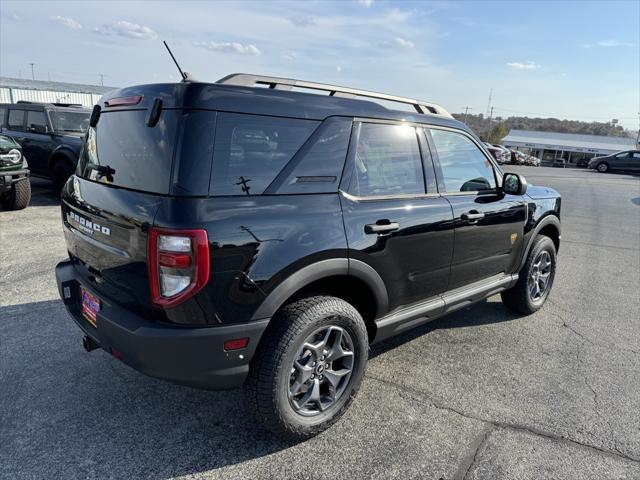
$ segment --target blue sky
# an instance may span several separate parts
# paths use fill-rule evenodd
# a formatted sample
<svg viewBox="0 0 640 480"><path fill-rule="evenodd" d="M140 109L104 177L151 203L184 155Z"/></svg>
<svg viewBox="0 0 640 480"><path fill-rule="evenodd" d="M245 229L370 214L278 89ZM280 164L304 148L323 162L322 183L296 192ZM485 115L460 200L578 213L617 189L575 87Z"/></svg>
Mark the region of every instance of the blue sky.
<svg viewBox="0 0 640 480"><path fill-rule="evenodd" d="M399 1L368 0L267 2L238 1L234 2L40 2L3 0L0 4L0 76L31 78L30 62L35 63L36 78L83 83L99 83L102 72L105 85L122 86L130 84L178 80L178 74L160 43L167 39L184 68L200 80L213 81L234 71L286 76L364 88L433 101L456 113L468 105L473 113L485 113L491 87L496 116L522 115L605 121L617 117L626 128L637 130L640 107L640 1L567 2Z"/></svg>

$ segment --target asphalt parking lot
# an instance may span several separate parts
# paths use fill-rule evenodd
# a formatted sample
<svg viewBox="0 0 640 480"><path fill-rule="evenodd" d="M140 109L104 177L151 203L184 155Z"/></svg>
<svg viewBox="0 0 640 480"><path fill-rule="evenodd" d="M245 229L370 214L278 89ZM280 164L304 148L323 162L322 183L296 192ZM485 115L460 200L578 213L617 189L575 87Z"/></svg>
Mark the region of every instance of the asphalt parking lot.
<svg viewBox="0 0 640 480"><path fill-rule="evenodd" d="M35 180L32 205L24 211L0 213L0 478L349 478L494 479L575 478L640 479L640 177L572 169L507 167L526 175L530 183L549 185L563 194L563 230L556 283L544 310L523 319L512 314L495 297L373 348L361 393L341 422L320 436L302 444L285 444L260 428L248 412L240 392L207 392L174 385L143 376L102 352L84 353L79 332L58 300L53 268L65 255L58 206L45 181Z"/></svg>

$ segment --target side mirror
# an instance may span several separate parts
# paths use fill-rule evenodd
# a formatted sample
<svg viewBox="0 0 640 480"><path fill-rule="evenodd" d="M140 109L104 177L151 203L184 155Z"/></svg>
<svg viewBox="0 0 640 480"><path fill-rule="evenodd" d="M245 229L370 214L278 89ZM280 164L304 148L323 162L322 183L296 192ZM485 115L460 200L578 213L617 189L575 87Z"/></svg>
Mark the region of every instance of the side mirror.
<svg viewBox="0 0 640 480"><path fill-rule="evenodd" d="M503 177L502 187L502 191L506 194L515 195L523 195L526 193L528 184L526 180L523 175L512 173L506 172Z"/></svg>

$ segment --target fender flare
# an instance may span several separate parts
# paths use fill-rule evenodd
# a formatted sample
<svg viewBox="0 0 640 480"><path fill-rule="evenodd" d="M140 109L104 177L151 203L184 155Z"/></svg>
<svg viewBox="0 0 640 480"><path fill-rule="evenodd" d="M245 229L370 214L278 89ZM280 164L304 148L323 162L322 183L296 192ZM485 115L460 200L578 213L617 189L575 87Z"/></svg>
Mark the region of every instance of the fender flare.
<svg viewBox="0 0 640 480"><path fill-rule="evenodd" d="M304 267L294 273L281 282L273 291L269 293L253 315L252 320L259 320L272 317L284 303L290 297L303 288L318 280L334 276L346 276L350 275L363 281L372 291L376 299L376 306L377 316L385 313L388 307L388 295L383 281L376 271L370 266L361 261L344 258L322 260Z"/></svg>
<svg viewBox="0 0 640 480"><path fill-rule="evenodd" d="M531 233L521 261L517 271L520 271L524 266L526 262L532 245L535 238L541 230L545 227L549 225L553 225L557 229L559 238L561 237L561 224L559 218L552 214L548 214L548 215L542 218L536 225Z"/></svg>
<svg viewBox="0 0 640 480"><path fill-rule="evenodd" d="M54 160L60 157L62 157L71 162L74 167L77 164L78 154L71 149L70 147L62 145L57 147L51 154L49 157L48 162L49 169L52 169L54 165Z"/></svg>

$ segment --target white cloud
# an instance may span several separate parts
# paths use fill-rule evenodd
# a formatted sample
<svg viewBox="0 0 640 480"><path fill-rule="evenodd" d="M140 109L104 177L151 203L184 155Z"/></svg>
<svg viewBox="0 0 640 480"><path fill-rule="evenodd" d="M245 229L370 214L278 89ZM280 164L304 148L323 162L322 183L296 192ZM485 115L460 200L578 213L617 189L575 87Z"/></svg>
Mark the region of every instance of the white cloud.
<svg viewBox="0 0 640 480"><path fill-rule="evenodd" d="M395 45L396 45L403 48L414 48L415 44L409 40L400 37L396 37L394 40Z"/></svg>
<svg viewBox="0 0 640 480"><path fill-rule="evenodd" d="M358 2L359 4L364 6L368 8L371 7L374 1L375 0L358 0Z"/></svg>
<svg viewBox="0 0 640 480"><path fill-rule="evenodd" d="M299 15L301 16L297 16L289 17L288 20L294 25L300 27L307 27L315 25L317 23L315 18L309 16Z"/></svg>
<svg viewBox="0 0 640 480"><path fill-rule="evenodd" d="M68 17L60 16L56 16L52 17L52 19L64 26L71 29L76 30L82 29L82 25L73 19Z"/></svg>
<svg viewBox="0 0 640 480"><path fill-rule="evenodd" d="M240 54L245 55L260 55L261 51L253 44L243 44L236 42L212 42L195 42L194 45L203 48L216 52Z"/></svg>
<svg viewBox="0 0 640 480"><path fill-rule="evenodd" d="M605 48L626 47L630 47L635 45L633 43L618 41L619 40L610 39L606 40L599 41L593 44L582 44L581 47L584 48L601 47Z"/></svg>
<svg viewBox="0 0 640 480"><path fill-rule="evenodd" d="M539 65L534 62L530 61L525 63L517 62L510 62L506 64L508 66L515 69L520 70L535 70L540 68L540 65Z"/></svg>
<svg viewBox="0 0 640 480"><path fill-rule="evenodd" d="M141 39L145 40L157 38L157 33L150 28L149 27L122 20L111 24L106 24L100 27L94 29L94 32L99 34L108 36L113 35L136 39Z"/></svg>

